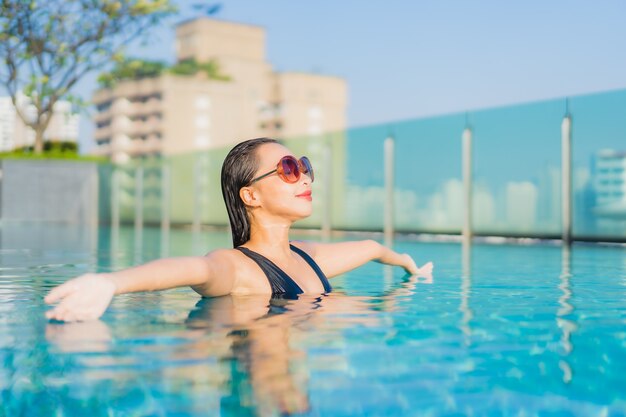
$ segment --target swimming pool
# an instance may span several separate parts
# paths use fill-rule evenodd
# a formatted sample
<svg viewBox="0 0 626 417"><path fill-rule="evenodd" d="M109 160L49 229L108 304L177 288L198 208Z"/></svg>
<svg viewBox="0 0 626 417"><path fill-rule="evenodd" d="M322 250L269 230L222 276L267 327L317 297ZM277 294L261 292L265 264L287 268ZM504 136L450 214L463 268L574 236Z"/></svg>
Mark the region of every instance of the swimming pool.
<svg viewBox="0 0 626 417"><path fill-rule="evenodd" d="M171 416L307 415L312 416L513 415L626 415L626 251L623 247L575 246L568 253L555 245L493 245L396 241L395 249L411 253L418 261L434 260L435 272L433 283L407 281L399 267L392 270L374 263L331 281L336 291L327 297L275 302L256 297L226 297L203 301L189 289L118 296L100 321L72 324L50 323L44 319L43 295L53 286L84 271L116 269L164 255L201 254L215 247L229 245L228 234L172 230L164 243L160 230L145 228L139 236L130 229L99 229L95 235L61 227L20 226L19 238L8 239L5 226L0 251L0 416Z"/></svg>

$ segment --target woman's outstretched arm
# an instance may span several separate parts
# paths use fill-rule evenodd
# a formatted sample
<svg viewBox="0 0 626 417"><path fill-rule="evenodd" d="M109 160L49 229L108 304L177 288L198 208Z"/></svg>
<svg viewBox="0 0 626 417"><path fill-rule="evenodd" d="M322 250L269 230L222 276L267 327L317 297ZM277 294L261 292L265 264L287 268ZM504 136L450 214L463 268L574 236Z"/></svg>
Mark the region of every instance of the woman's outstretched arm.
<svg viewBox="0 0 626 417"><path fill-rule="evenodd" d="M301 244L303 248L309 251L324 273L330 278L352 270L370 261L374 261L390 265L399 266L405 269L409 274L416 275L431 274L433 266L431 261L418 268L415 262L410 255L398 253L387 247L373 240L364 240L360 241L344 242L327 244L307 242Z"/></svg>
<svg viewBox="0 0 626 417"><path fill-rule="evenodd" d="M202 295L217 296L230 293L233 287L235 275L232 270L232 265L224 251L215 251L203 257L187 257L160 259L138 266L112 273L89 273L70 280L51 290L45 298L47 304L59 303L45 314L47 318L64 321L76 321L96 319L102 315L110 303L114 295L142 291L155 291L184 286L191 286Z"/></svg>

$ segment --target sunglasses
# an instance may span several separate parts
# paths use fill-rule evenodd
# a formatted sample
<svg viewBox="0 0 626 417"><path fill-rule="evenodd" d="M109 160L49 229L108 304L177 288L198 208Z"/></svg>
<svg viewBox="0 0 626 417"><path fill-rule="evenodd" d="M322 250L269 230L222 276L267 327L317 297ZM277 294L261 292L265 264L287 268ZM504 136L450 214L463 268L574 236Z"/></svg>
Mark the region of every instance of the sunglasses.
<svg viewBox="0 0 626 417"><path fill-rule="evenodd" d="M305 156L301 157L299 160L292 156L283 156L278 163L276 169L262 175L253 179L249 184L250 185L258 181L275 173L286 183L296 183L300 178L301 174L305 174L309 176L312 183L314 180L314 173L310 160Z"/></svg>

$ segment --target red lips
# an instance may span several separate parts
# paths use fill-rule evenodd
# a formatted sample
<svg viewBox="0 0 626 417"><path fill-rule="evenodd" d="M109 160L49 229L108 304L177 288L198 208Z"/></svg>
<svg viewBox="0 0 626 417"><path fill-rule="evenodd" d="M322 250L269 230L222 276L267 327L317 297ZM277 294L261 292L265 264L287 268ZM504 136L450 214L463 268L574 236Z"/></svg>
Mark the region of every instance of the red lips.
<svg viewBox="0 0 626 417"><path fill-rule="evenodd" d="M311 190L308 190L300 194L296 195L296 197L303 198L309 201L313 200L312 199L312 194Z"/></svg>

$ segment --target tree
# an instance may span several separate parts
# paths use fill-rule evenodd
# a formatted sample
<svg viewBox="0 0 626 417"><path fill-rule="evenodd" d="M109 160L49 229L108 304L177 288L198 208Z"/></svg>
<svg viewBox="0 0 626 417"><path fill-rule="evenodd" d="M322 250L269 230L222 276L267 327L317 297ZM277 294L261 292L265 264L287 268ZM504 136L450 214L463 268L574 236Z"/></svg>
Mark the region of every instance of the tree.
<svg viewBox="0 0 626 417"><path fill-rule="evenodd" d="M80 79L92 70L101 68L119 58L123 46L141 36L148 29L176 11L169 0L39 0L0 0L0 82L10 94L18 115L26 125L35 131L35 154L43 151L43 137L52 116L55 103L62 99L72 99L71 90ZM35 110L30 116L17 104L20 92L29 97Z"/></svg>

